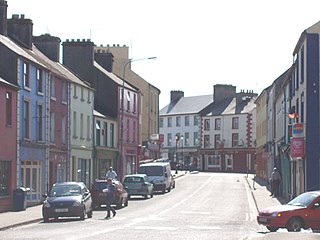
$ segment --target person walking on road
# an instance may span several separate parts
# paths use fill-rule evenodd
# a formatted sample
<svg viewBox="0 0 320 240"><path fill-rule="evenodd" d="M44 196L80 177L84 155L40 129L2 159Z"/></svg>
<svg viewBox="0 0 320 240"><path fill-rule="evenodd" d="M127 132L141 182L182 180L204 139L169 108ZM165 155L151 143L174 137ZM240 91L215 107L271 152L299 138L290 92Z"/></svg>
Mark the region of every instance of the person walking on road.
<svg viewBox="0 0 320 240"><path fill-rule="evenodd" d="M111 180L117 179L117 174L113 169L111 165L109 168L109 171L107 171L106 176L107 180L109 178L113 179Z"/></svg>
<svg viewBox="0 0 320 240"><path fill-rule="evenodd" d="M113 216L114 218L116 214L116 213L115 209L110 205L113 203L115 196L116 188L114 184L113 183L111 178L108 178L107 181L107 188L102 191L107 193L106 205L107 211L107 217L106 215L105 219L109 219L110 217L110 213L112 210Z"/></svg>
<svg viewBox="0 0 320 240"><path fill-rule="evenodd" d="M270 196L272 196L276 197L278 194L278 190L281 180L281 175L279 171L275 166L271 175L271 192Z"/></svg>

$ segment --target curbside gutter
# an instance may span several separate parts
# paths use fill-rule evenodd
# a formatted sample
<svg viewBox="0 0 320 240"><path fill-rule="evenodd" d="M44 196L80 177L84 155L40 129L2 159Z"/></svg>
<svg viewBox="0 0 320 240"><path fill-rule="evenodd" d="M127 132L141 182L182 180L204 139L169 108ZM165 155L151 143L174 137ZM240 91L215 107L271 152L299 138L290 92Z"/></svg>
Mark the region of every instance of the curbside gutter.
<svg viewBox="0 0 320 240"><path fill-rule="evenodd" d="M244 177L250 189L251 194L255 204L257 210L259 213L259 209L258 206L257 201L254 195L253 190L248 180L248 177L246 176Z"/></svg>
<svg viewBox="0 0 320 240"><path fill-rule="evenodd" d="M2 231L12 228L20 226L29 224L38 222L42 220L44 218L38 218L30 220L29 220L13 224L5 226L6 227L0 227L0 231Z"/></svg>

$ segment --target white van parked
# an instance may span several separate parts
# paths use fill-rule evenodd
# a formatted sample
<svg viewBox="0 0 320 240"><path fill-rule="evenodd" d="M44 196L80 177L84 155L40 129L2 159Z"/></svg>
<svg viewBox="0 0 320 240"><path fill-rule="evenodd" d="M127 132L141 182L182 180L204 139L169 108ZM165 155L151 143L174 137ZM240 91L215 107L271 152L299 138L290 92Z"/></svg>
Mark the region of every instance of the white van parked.
<svg viewBox="0 0 320 240"><path fill-rule="evenodd" d="M139 172L139 173L147 175L154 186L154 191L160 191L165 194L166 189L169 193L171 191L172 181L171 171L171 167L169 162L158 162L154 161L156 162L147 163L140 165Z"/></svg>

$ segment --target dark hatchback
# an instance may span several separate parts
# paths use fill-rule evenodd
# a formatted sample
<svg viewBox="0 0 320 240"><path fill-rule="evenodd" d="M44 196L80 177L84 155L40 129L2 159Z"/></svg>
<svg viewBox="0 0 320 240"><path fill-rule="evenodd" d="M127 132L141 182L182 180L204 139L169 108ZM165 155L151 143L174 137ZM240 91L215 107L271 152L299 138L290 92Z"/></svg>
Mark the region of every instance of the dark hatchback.
<svg viewBox="0 0 320 240"><path fill-rule="evenodd" d="M90 191L92 195L93 204L93 208L97 207L101 207L102 205L106 205L107 193L102 190L107 188L107 180L102 179L104 180L97 180L93 183L91 188ZM117 208L121 208L124 206L128 206L128 194L121 183L122 182L116 181L118 180L113 180L113 184L115 185L116 189L115 197L114 201L111 205L116 205Z"/></svg>
<svg viewBox="0 0 320 240"><path fill-rule="evenodd" d="M80 219L84 221L86 214L88 218L92 218L92 200L90 192L83 182L65 182L63 183L55 183L52 188L49 194L43 196L45 199L43 203L42 209L42 213L44 222L48 222L51 217L57 219L60 217L80 217Z"/></svg>

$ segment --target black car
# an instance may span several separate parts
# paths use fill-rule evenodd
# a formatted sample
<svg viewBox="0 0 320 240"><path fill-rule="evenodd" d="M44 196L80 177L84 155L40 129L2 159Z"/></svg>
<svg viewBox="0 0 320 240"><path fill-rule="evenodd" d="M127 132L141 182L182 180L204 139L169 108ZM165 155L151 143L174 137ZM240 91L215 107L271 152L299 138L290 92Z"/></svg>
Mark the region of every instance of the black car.
<svg viewBox="0 0 320 240"><path fill-rule="evenodd" d="M65 182L63 183L55 183L52 188L49 195L44 195L45 200L44 200L42 208L42 213L44 222L48 222L51 217L57 219L60 217L80 217L80 219L84 221L86 214L88 218L92 218L92 200L90 192L83 182Z"/></svg>

